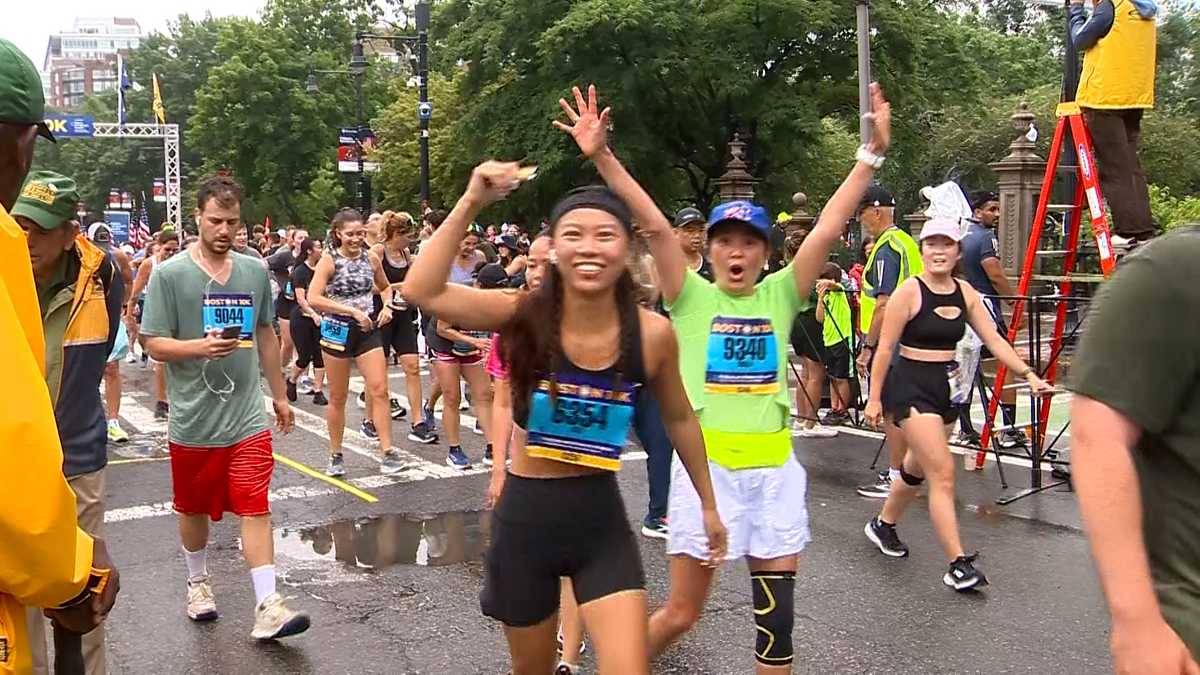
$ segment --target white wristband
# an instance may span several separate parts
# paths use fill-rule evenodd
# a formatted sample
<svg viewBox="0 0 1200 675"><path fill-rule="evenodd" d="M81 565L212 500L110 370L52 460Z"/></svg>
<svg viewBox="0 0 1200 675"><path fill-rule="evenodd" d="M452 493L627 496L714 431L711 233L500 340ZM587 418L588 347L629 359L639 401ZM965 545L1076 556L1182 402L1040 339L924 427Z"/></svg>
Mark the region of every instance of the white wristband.
<svg viewBox="0 0 1200 675"><path fill-rule="evenodd" d="M865 164L877 170L883 167L886 157L873 153L869 150L866 145L860 145L856 153L856 160Z"/></svg>

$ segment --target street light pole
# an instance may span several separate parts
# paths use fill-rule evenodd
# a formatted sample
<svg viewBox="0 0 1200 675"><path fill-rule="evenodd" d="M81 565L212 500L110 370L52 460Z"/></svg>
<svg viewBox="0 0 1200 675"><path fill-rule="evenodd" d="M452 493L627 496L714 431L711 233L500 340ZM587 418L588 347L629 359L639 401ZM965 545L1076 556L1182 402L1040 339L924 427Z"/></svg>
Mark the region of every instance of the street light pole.
<svg viewBox="0 0 1200 675"><path fill-rule="evenodd" d="M429 112L428 83L428 60L430 13L430 5L428 0L418 0L416 7L416 21L418 33L418 66L419 110ZM421 111L419 115L419 135L420 191L423 204L427 204L430 197L429 127L430 115Z"/></svg>
<svg viewBox="0 0 1200 675"><path fill-rule="evenodd" d="M371 211L371 195L365 171L365 164L363 138L366 131L364 82L367 64L363 49L363 35L358 33L352 48L352 56L350 64L350 71L355 80L356 90L356 103L357 107L355 143L357 159L359 197L362 214L365 218Z"/></svg>
<svg viewBox="0 0 1200 675"><path fill-rule="evenodd" d="M859 77L860 132L861 143L866 144L871 140L872 126L865 115L871 112L871 107L869 87L871 82L871 68L869 0L857 0L858 71Z"/></svg>

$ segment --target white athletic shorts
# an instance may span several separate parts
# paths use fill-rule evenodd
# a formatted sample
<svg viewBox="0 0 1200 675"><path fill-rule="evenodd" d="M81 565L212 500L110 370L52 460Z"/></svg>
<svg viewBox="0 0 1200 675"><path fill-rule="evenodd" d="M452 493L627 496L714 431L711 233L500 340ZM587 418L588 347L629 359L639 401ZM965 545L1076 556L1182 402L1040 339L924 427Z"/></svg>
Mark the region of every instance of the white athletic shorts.
<svg viewBox="0 0 1200 675"><path fill-rule="evenodd" d="M732 470L710 461L709 466L719 514L728 532L728 560L750 556L761 559L772 559L800 553L810 540L809 519L806 506L807 476L805 469L792 455L785 464L778 467ZM668 512L669 535L667 551L668 555L684 555L701 560L707 559L708 543L703 524L700 500L682 463L677 456L673 459Z"/></svg>

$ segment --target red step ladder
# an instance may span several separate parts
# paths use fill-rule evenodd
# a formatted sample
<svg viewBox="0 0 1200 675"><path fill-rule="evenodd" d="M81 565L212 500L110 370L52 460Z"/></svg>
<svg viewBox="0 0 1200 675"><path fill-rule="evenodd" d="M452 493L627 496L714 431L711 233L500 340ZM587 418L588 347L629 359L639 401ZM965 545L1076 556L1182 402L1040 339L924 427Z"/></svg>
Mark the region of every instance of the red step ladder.
<svg viewBox="0 0 1200 675"><path fill-rule="evenodd" d="M1111 241L1109 222L1101 192L1092 141L1079 105L1073 102L1060 103L1056 112L1057 121L1016 295L1025 298L1034 275L1034 265L1038 256L1055 180L1063 148L1069 133L1078 159L1078 182L1071 211L1062 276L1058 278L1060 297L1070 298L1073 273L1077 262L1083 207L1085 200L1089 210L1103 277L1108 278L1116 267L1116 260ZM976 468L983 468L992 433L1018 428L1016 424L992 428L1007 374L1006 366L999 364L981 435L981 449L976 456ZM1067 315L1068 303L1060 300L1057 309L1048 367L1043 377L1050 385L1055 383L1058 361ZM1023 300L1016 300L1007 338L1010 343L1015 343L1025 309ZM1035 433L1044 437L1052 399L1048 397L1041 406ZM1042 438L1034 438L1033 448L1043 448Z"/></svg>

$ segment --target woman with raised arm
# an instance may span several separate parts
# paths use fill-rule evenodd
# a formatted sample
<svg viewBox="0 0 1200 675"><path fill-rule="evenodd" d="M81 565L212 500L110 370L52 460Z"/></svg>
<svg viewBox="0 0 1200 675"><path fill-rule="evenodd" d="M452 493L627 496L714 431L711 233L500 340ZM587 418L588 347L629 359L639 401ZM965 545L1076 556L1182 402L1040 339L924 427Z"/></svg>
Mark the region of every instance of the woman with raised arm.
<svg viewBox="0 0 1200 675"><path fill-rule="evenodd" d="M639 552L615 477L641 388L653 386L668 430L700 498L707 557L715 562L724 557L725 531L716 510L700 430L688 404L678 372L678 348L667 320L638 307L627 264L632 246L632 223L657 213L648 197L637 201L633 211L608 188L592 187L571 191L552 209L550 231L554 254L539 290L524 294L511 290L486 290L448 283L450 268L469 225L482 208L509 195L525 175L516 163L487 162L474 169L467 191L423 249L403 285L404 296L441 319L465 328L498 331L510 372L514 423L528 433L525 445L514 449L511 467L494 513L481 604L484 613L504 623L515 675L540 675L554 671L560 576L569 577L602 673L648 674L647 603ZM594 127L603 123L595 116L586 122Z"/></svg>
<svg viewBox="0 0 1200 675"><path fill-rule="evenodd" d="M954 352L968 322L989 350L1009 369L1023 377L1035 393L1050 389L996 330L995 322L974 288L952 276L961 256L960 242L962 235L958 222L936 217L925 224L919 236L924 272L903 282L889 300L871 373L871 391L865 414L868 423L877 426L885 416L900 428L909 452L879 515L871 519L864 528L866 536L888 557L906 557L909 551L896 534L895 525L916 496L921 483L929 479L929 512L937 537L950 563L942 582L959 592L987 584L986 576L974 566L976 555L966 556L959 537L954 500L954 466L947 439L947 427L957 419L957 409L952 403L951 385L959 386ZM899 343L899 358L892 357Z"/></svg>
<svg viewBox="0 0 1200 675"><path fill-rule="evenodd" d="M730 558L746 558L749 567L756 636L755 652L759 674L791 672L795 577L800 554L810 538L806 500L807 474L794 456L788 422L792 403L787 386L787 347L794 318L807 305L813 283L882 161L890 140L890 107L877 85L873 85L873 142L859 149L855 166L825 207L818 222L787 266L757 282L768 256L771 221L764 207L740 200L716 206L708 220L709 255L716 281L711 284L692 271L667 222L616 160L606 143L602 127L594 134L579 133L580 124L597 116L593 95L586 101L576 92L578 110L567 113L579 120L572 133L584 153L592 158L608 185L648 217L638 221L648 238L665 303L679 337L681 368L690 401L700 420L719 509L728 521ZM650 648L656 655L695 624L704 605L714 572L705 561L702 524L697 497L676 466L673 470L668 508L671 587L667 602L650 620Z"/></svg>

